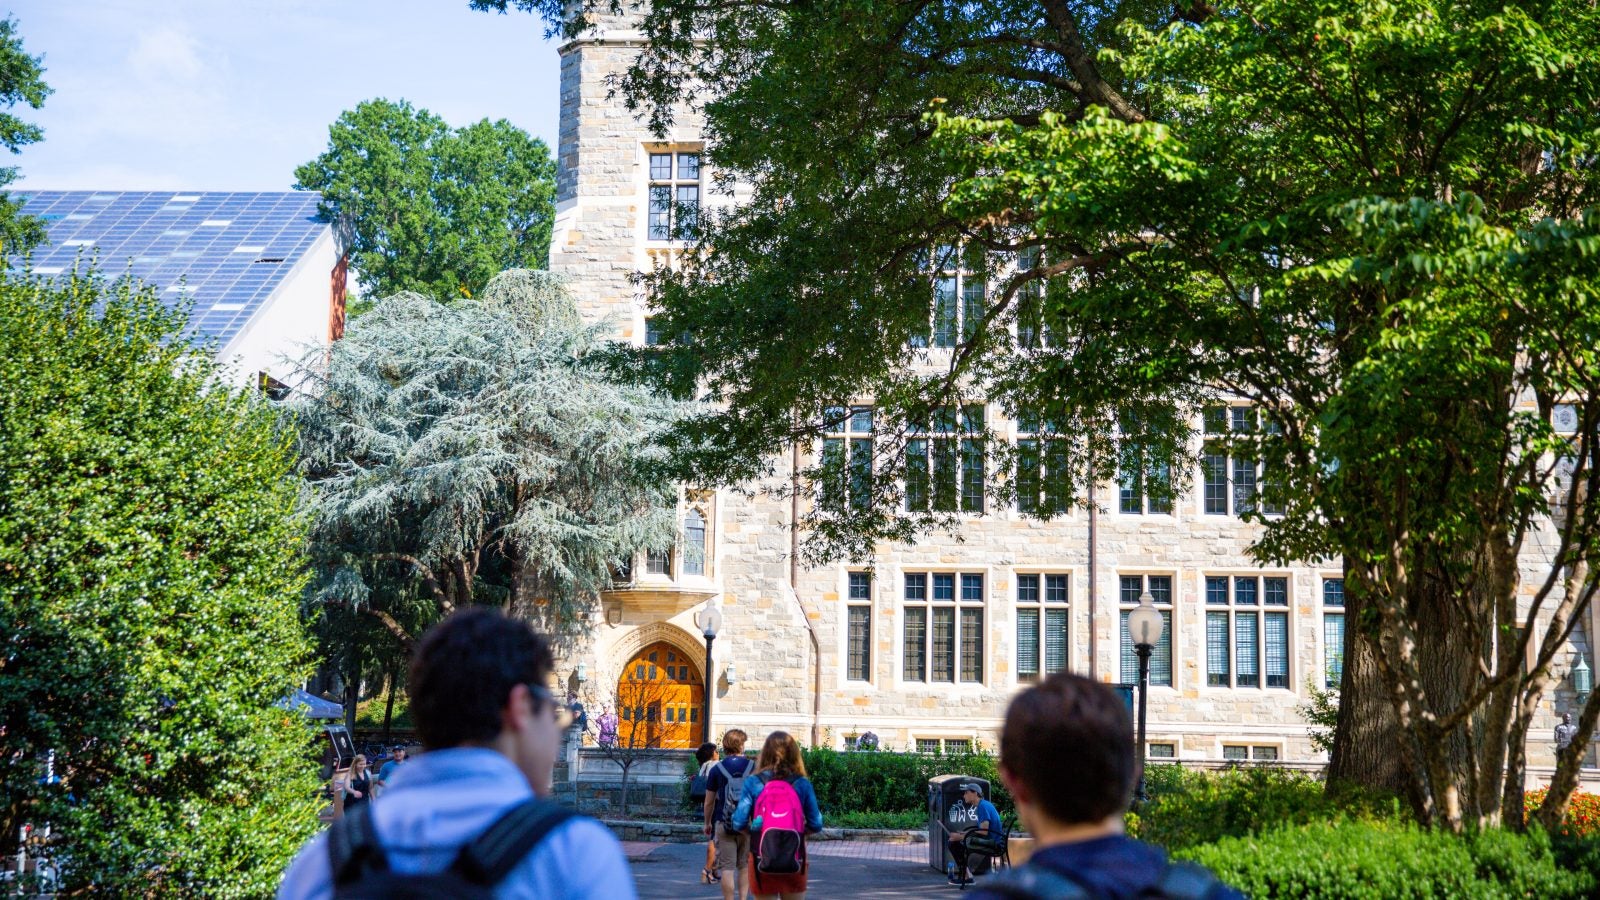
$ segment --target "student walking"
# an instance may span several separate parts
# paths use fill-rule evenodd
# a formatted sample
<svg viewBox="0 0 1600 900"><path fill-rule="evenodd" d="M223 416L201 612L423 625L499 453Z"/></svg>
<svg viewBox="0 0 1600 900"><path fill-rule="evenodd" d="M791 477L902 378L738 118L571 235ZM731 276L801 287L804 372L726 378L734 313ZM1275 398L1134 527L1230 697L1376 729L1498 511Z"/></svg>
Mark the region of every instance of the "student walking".
<svg viewBox="0 0 1600 900"><path fill-rule="evenodd" d="M279 900L324 900L333 896L416 897L492 896L501 900L631 900L637 894L618 841L604 825L549 802L552 773L561 749L569 711L549 689L553 659L547 642L524 623L483 607L459 611L432 628L416 645L410 667L411 708L425 752L396 772L382 803L360 808L312 839L290 866L278 891Z"/></svg>
<svg viewBox="0 0 1600 900"><path fill-rule="evenodd" d="M743 794L733 815L731 825L735 829L749 831L752 852L749 870L751 894L759 899L803 900L807 889L808 860L804 835L821 831L823 822L814 789L808 778L797 741L786 732L776 731L767 736L757 760L755 776L744 779Z"/></svg>
<svg viewBox="0 0 1600 900"><path fill-rule="evenodd" d="M691 782L690 795L690 806L703 805L707 802L707 788L709 772L716 763L717 744L705 742L696 750L695 758L700 767ZM719 883L716 861L716 847L714 838L707 829L706 859L701 874L701 883L710 884Z"/></svg>
<svg viewBox="0 0 1600 900"><path fill-rule="evenodd" d="M363 754L359 754L354 757L351 768L344 782L344 790L345 794L344 809L346 813L368 802L371 797L373 780L369 770L367 757Z"/></svg>
<svg viewBox="0 0 1600 900"><path fill-rule="evenodd" d="M750 839L748 834L732 828L732 816L743 796L744 783L756 765L743 755L748 736L742 729L729 729L722 738L722 759L710 768L706 783L707 791L705 800L706 834L710 835L716 848L715 867L719 873L722 897L728 900L749 900L750 880L746 872L750 858Z"/></svg>

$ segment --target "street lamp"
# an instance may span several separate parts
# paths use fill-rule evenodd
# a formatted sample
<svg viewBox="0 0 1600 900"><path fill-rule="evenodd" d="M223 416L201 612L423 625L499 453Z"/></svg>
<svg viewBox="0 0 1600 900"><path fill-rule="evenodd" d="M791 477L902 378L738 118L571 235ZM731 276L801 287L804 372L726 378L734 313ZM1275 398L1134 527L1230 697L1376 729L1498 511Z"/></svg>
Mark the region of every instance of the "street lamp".
<svg viewBox="0 0 1600 900"><path fill-rule="evenodd" d="M1146 712L1149 681L1149 664L1152 653L1163 632L1164 622L1162 615L1154 606L1152 594L1147 590L1141 594L1138 607L1130 612L1128 620L1128 632L1138 658L1138 677L1139 695L1137 717L1137 759L1140 773L1137 794L1140 799L1145 799L1144 772L1146 745Z"/></svg>
<svg viewBox="0 0 1600 900"><path fill-rule="evenodd" d="M712 662L712 653L713 643L722 622L722 615L714 604L708 603L705 609L695 617L695 624L701 629L706 641L706 652L704 672L705 685L702 714L703 733L702 743L711 742L711 718L714 684Z"/></svg>
<svg viewBox="0 0 1600 900"><path fill-rule="evenodd" d="M1576 705L1580 707L1586 704L1588 696L1593 690L1593 678L1591 670L1583 654L1580 653L1578 661L1571 674L1573 689L1576 696Z"/></svg>

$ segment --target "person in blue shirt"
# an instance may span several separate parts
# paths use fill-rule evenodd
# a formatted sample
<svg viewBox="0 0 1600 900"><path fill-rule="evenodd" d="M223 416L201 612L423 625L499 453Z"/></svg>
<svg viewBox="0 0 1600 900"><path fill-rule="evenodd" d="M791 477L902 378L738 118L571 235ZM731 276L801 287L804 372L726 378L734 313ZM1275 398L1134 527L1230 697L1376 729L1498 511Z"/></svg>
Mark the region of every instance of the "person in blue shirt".
<svg viewBox="0 0 1600 900"><path fill-rule="evenodd" d="M408 682L412 712L425 753L396 770L381 801L367 807L387 871L397 876L435 874L453 866L461 851L510 810L537 796L549 796L554 765L562 748L568 710L547 687L554 662L548 643L523 622L482 607L457 612L427 632L414 649ZM493 897L526 900L633 900L637 893L619 843L604 825L588 817L572 815L550 830L492 889ZM278 890L278 900L323 900L334 895L327 829L307 843L288 869Z"/></svg>
<svg viewBox="0 0 1600 900"><path fill-rule="evenodd" d="M1129 713L1123 700L1112 688L1081 676L1061 673L1017 695L1008 708L1001 735L999 773L1014 800L1020 821L1035 842L1027 864L985 881L969 900L1096 898L1100 900L1133 900L1137 898L1184 898L1188 900L1243 900L1243 895L1194 863L1170 863L1162 849L1126 836L1123 823L1139 774Z"/></svg>
<svg viewBox="0 0 1600 900"><path fill-rule="evenodd" d="M947 845L955 863L956 869L949 879L952 884L959 884L971 881L973 873L965 841L966 834L975 831L996 835L1002 834L1003 828L997 808L982 796L982 786L976 782L967 782L960 785L962 792L962 803L949 808L944 825L947 837Z"/></svg>
<svg viewBox="0 0 1600 900"><path fill-rule="evenodd" d="M804 835L822 831L823 821L814 788L808 778L798 743L788 732L776 731L768 735L758 756L754 776L745 778L742 795L732 816L731 823L735 830L749 830L754 838L749 868L750 892L756 898L781 897L785 900L800 900L806 893L808 863L802 838L801 849L802 864L799 873L779 874L759 871L757 856L763 822L760 816L752 817L755 803L769 783L777 779L789 783L794 790L804 817Z"/></svg>

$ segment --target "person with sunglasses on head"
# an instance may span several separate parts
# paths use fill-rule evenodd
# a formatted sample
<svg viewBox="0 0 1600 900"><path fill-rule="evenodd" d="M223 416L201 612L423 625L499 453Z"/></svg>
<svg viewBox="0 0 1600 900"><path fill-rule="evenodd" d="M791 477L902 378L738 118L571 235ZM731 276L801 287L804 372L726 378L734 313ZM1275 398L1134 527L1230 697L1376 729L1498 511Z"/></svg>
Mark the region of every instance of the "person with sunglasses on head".
<svg viewBox="0 0 1600 900"><path fill-rule="evenodd" d="M571 712L547 687L554 662L547 642L524 623L488 609L476 608L455 613L422 636L413 653L408 682L412 713L425 753L396 771L381 803L364 806L312 839L291 864L278 890L279 899L438 896L581 900L635 897L635 888L619 843L605 826L550 802L551 781Z"/></svg>

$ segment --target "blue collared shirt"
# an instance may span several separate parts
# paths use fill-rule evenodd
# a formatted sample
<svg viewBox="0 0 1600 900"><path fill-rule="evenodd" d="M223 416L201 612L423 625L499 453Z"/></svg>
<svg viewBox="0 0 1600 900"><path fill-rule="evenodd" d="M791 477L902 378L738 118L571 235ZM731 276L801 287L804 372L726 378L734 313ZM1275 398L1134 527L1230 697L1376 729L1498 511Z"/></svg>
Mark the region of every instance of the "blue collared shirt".
<svg viewBox="0 0 1600 900"><path fill-rule="evenodd" d="M484 748L456 748L422 753L395 772L385 792L370 807L374 825L392 870L399 872L438 872L450 866L461 848L513 806L534 795L523 774L503 754ZM632 900L637 894L619 843L607 828L595 820L579 816L554 829L495 889L496 898L564 900ZM278 893L279 900L320 900L333 896L325 829L304 846L285 874Z"/></svg>

